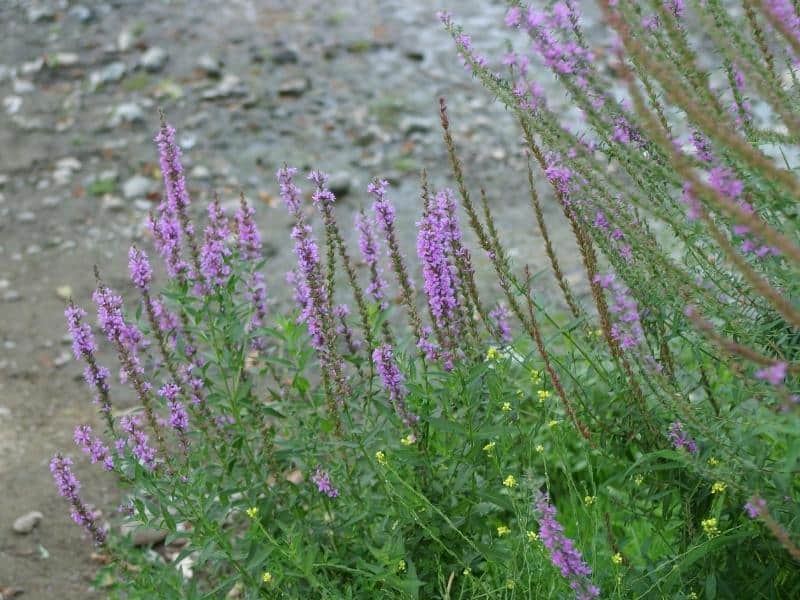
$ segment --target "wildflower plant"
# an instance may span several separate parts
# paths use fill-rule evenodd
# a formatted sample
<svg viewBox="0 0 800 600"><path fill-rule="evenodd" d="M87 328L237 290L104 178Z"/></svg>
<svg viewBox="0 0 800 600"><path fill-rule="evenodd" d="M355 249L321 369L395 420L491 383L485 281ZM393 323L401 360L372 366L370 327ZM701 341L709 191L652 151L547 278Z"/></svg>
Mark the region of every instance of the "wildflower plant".
<svg viewBox="0 0 800 600"><path fill-rule="evenodd" d="M119 360L119 379L97 361L98 348L86 310L71 301L65 313L75 356L80 360L106 430L79 423L73 436L79 453L117 477L126 500L108 524L72 471L72 457L59 453L50 465L59 492L108 564L98 580L117 596L296 598L690 597L699 588L712 597L795 597L800 594L798 506L798 265L798 181L800 16L791 2L707 2L601 0L596 4L571 1L510 3L505 19L513 51L503 57L487 57L451 14L440 14L464 64L518 121L529 160L524 179L536 238L544 247L547 265L515 264L495 224L488 192L474 197L443 98L439 105L444 148L452 167L452 188L431 189L423 171L416 248L400 246L390 184L376 177L363 192L364 208L356 217L357 251L347 245L326 174L277 165L276 185L292 222L291 241L297 266L288 276L297 309L285 315L272 311L263 273L267 267L252 208L244 198L233 216L215 198L202 222L195 223L174 130L163 121L156 140L166 197L149 220L154 246L170 279L161 283L144 247L130 248L129 275L137 295L123 300L98 272L94 301L99 329ZM566 277L550 233L554 214L573 233L584 271L582 283ZM119 526L160 530L166 538L147 554L135 548ZM131 412L114 403L115 387L129 386L138 402ZM611 39L595 41L581 13L591 10ZM552 89L558 88L582 119L563 119ZM478 293L483 277L495 284L499 298ZM488 256L491 273L476 271L474 253ZM546 270L559 298L545 302ZM477 243L467 247L467 226Z"/></svg>

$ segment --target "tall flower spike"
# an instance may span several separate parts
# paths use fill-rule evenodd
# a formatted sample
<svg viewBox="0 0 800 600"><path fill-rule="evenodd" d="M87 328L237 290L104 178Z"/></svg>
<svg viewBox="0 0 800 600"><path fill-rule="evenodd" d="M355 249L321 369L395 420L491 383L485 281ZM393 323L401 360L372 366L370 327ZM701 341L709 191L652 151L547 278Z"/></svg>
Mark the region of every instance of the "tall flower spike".
<svg viewBox="0 0 800 600"><path fill-rule="evenodd" d="M262 242L260 234L254 222L254 209L248 205L242 193L240 200L240 207L237 211L235 216L237 228L237 233L239 252L240 256L246 260L255 260L261 257Z"/></svg>
<svg viewBox="0 0 800 600"><path fill-rule="evenodd" d="M569 583L570 588L575 592L576 600L588 600L600 596L600 589L592 583L591 578L592 570L583 559L581 552L576 548L573 540L565 536L563 527L556 518L557 510L550 502L547 495L539 492L535 502L535 511L539 524L539 535L543 545L549 552L551 561L561 574Z"/></svg>
<svg viewBox="0 0 800 600"><path fill-rule="evenodd" d="M230 232L227 219L217 199L208 205L208 214L209 220L205 230L204 242L200 253L200 266L202 275L208 289L199 288L207 293L214 286L221 286L226 284L232 272L227 260L232 253L226 242Z"/></svg>
<svg viewBox="0 0 800 600"><path fill-rule="evenodd" d="M144 251L132 246L129 250L128 256L129 260L128 264L131 279L134 284L140 291L145 292L149 291L152 278L152 269L147 256Z"/></svg>
<svg viewBox="0 0 800 600"><path fill-rule="evenodd" d="M407 394L404 377L397 366L391 345L386 344L375 349L372 357L381 380L398 415L407 426L414 426L419 420L418 416L408 411L405 402Z"/></svg>
<svg viewBox="0 0 800 600"><path fill-rule="evenodd" d="M94 435L90 426L83 425L76 428L74 434L74 441L81 449L85 454L89 455L92 465L99 462L102 463L105 470L111 471L114 467L114 461L109 449L100 438Z"/></svg>
<svg viewBox="0 0 800 600"><path fill-rule="evenodd" d="M79 494L80 483L71 470L72 460L57 453L50 462L50 470L57 488L59 495L68 500L72 508L71 515L74 522L84 528L92 537L95 543L99 545L103 544L107 536L107 530L97 523L97 514L84 503Z"/></svg>
<svg viewBox="0 0 800 600"><path fill-rule="evenodd" d="M200 271L199 255L194 235L194 229L188 214L190 199L187 189L181 158L181 151L175 140L175 130L165 120L162 113L160 129L154 140L157 144L159 151L159 160L166 191L166 198L159 210L177 220L189 246L196 274Z"/></svg>
<svg viewBox="0 0 800 600"><path fill-rule="evenodd" d="M73 340L72 347L76 360L82 360L87 364L83 374L86 382L96 390L95 402L99 404L109 426L109 430L113 432L114 427L109 396L109 388L108 381L110 374L109 370L97 363L95 355L97 348L95 340L89 325L82 320L87 316L85 311L70 301L65 313L68 331Z"/></svg>
<svg viewBox="0 0 800 600"><path fill-rule="evenodd" d="M370 270L370 282L366 290L373 300L379 304L381 310L385 310L388 306L385 293L388 286L382 275L378 262L379 254L378 242L374 230L372 221L362 211L356 214L355 223L359 236L358 240L360 252L364 261Z"/></svg>

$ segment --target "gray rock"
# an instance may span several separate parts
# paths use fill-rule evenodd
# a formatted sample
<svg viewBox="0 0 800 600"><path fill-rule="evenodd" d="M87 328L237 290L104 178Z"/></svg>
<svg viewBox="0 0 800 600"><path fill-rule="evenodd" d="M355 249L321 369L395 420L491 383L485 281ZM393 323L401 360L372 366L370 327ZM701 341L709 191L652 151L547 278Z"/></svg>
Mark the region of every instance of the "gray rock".
<svg viewBox="0 0 800 600"><path fill-rule="evenodd" d="M15 94L28 94L34 92L36 89L35 85L30 81L23 79L15 79L13 82L12 88Z"/></svg>
<svg viewBox="0 0 800 600"><path fill-rule="evenodd" d="M36 216L34 212L30 211L22 211L17 216L17 221L21 223L32 223L36 221Z"/></svg>
<svg viewBox="0 0 800 600"><path fill-rule="evenodd" d="M298 97L302 95L311 88L311 82L309 78L305 77L298 77L285 80L278 85L278 92L281 96L290 97Z"/></svg>
<svg viewBox="0 0 800 600"><path fill-rule="evenodd" d="M240 79L236 75L230 74L226 74L218 84L212 88L204 92L201 97L206 100L212 100L236 96L245 96L248 92L247 88L242 84Z"/></svg>
<svg viewBox="0 0 800 600"><path fill-rule="evenodd" d="M127 199L139 198L147 195L152 188L152 184L151 180L141 175L135 175L123 183L122 188L123 197Z"/></svg>
<svg viewBox="0 0 800 600"><path fill-rule="evenodd" d="M49 208L57 207L60 203L60 198L57 196L47 196L42 201L42 206Z"/></svg>
<svg viewBox="0 0 800 600"><path fill-rule="evenodd" d="M277 65L292 64L297 63L299 59L299 56L297 52L287 47L276 47L271 54L271 59L273 63Z"/></svg>
<svg viewBox="0 0 800 600"><path fill-rule="evenodd" d="M414 116L406 116L401 119L400 124L400 130L406 135L410 135L414 133L427 133L433 130L433 122L429 118Z"/></svg>
<svg viewBox="0 0 800 600"><path fill-rule="evenodd" d="M139 63L146 70L152 72L156 72L162 69L168 60L168 52L162 48L155 46L149 48L141 57Z"/></svg>
<svg viewBox="0 0 800 600"><path fill-rule="evenodd" d="M328 184L329 189L339 198L343 197L348 194L352 186L352 179L349 173L343 172L338 172L331 175Z"/></svg>
<svg viewBox="0 0 800 600"><path fill-rule="evenodd" d="M121 104L114 108L109 119L109 127L116 127L124 123L129 123L142 122L144 119L144 111L139 105L133 102Z"/></svg>
<svg viewBox="0 0 800 600"><path fill-rule="evenodd" d="M111 194L105 194L102 199L101 203L104 209L114 212L122 210L125 206L125 202L119 197Z"/></svg>
<svg viewBox="0 0 800 600"><path fill-rule="evenodd" d="M30 23L36 23L55 20L55 13L52 7L44 5L35 5L28 8L27 13L27 18Z"/></svg>
<svg viewBox="0 0 800 600"><path fill-rule="evenodd" d="M13 531L19 534L28 534L40 523L43 518L43 514L38 511L31 511L15 520L12 527Z"/></svg>
<svg viewBox="0 0 800 600"><path fill-rule="evenodd" d="M77 53L63 52L58 52L52 56L52 59L48 63L48 67L69 67L77 65L81 59Z"/></svg>
<svg viewBox="0 0 800 600"><path fill-rule="evenodd" d="M41 71L44 65L44 57L40 57L36 59L22 64L20 68L20 73L27 75L38 73L40 71Z"/></svg>
<svg viewBox="0 0 800 600"><path fill-rule="evenodd" d="M3 100L3 106L7 114L12 115L18 113L22 105L23 99L19 96L15 95L6 96Z"/></svg>
<svg viewBox="0 0 800 600"><path fill-rule="evenodd" d="M102 69L90 73L89 80L89 84L92 89L95 90L106 84L120 81L124 77L127 72L127 66L122 62L119 61L111 63Z"/></svg>
<svg viewBox="0 0 800 600"><path fill-rule="evenodd" d="M219 59L206 54L200 57L197 61L197 66L207 75L211 77L218 77L221 75L223 64Z"/></svg>
<svg viewBox="0 0 800 600"><path fill-rule="evenodd" d="M117 49L121 52L126 52L130 50L133 44L133 36L131 31L127 29L123 29L118 35L117 40Z"/></svg>
<svg viewBox="0 0 800 600"><path fill-rule="evenodd" d="M89 7L82 5L75 5L69 9L68 13L68 17L75 22L80 23L86 23L92 20L94 15L92 11Z"/></svg>

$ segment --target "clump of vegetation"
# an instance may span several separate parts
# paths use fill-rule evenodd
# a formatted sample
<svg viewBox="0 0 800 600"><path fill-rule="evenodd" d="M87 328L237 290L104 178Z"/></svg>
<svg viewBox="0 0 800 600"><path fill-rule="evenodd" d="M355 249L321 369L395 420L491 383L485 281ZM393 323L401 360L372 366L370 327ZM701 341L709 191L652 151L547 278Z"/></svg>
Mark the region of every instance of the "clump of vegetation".
<svg viewBox="0 0 800 600"><path fill-rule="evenodd" d="M96 361L97 344L84 311L71 303L65 316L107 428L102 435L81 424L74 441L91 460L117 476L127 495L118 520L167 534L161 553L142 553L99 520L71 471L72 459L58 454L50 465L59 490L109 563L102 581L124 597L574 598L791 598L800 594L798 534L798 265L796 148L800 131L795 63L800 55L800 15L789 1L745 2L737 13L722 1L599 1L599 10L613 37L605 49L590 47L575 1L509 9L504 23L526 43L495 68L449 14L440 15L465 64L517 117L529 154L529 201L561 300L546 307L528 266L512 263L485 196L470 193L442 99L439 113L456 189L431 190L423 171L415 269L398 241L389 184L376 178L367 189L372 208L357 215L358 251L346 246L325 173L308 173L312 204L322 219L321 235L312 228L296 169L284 165L277 173L280 194L293 220L295 313L280 316L268 307L260 238L246 201L232 217L213 201L202 235L188 216L189 200L173 129L163 122L157 140L166 192L150 229L171 281L157 292L146 251L130 249L130 276L141 296L128 306L99 277L94 302L101 331L118 354L121 380L136 392L141 410L121 416L114 408L109 369ZM552 197L576 239L591 296L585 303L563 274L541 204ZM554 77L584 119L577 123L552 110L540 77ZM487 253L500 298L481 296L472 256ZM462 220L474 231L478 248L464 245Z"/></svg>

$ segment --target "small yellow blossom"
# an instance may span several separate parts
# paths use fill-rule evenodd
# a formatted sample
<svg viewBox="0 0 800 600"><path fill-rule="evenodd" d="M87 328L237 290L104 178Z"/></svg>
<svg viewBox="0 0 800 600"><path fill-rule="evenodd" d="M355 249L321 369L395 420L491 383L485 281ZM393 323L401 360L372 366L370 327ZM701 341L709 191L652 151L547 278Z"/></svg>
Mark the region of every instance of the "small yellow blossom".
<svg viewBox="0 0 800 600"><path fill-rule="evenodd" d="M535 451L538 453L543 453L545 449L543 445L541 444L539 444L535 447Z"/></svg>
<svg viewBox="0 0 800 600"><path fill-rule="evenodd" d="M644 476L640 474L637 474L634 478L634 483L638 486L642 485L644 481Z"/></svg>
<svg viewBox="0 0 800 600"><path fill-rule="evenodd" d="M596 500L596 496L590 495L588 495L584 497L584 502L586 506L590 506L594 504Z"/></svg>
<svg viewBox="0 0 800 600"><path fill-rule="evenodd" d="M701 521L701 525L705 533L710 537L714 537L719 534L718 524L718 520L715 518L709 518Z"/></svg>
<svg viewBox="0 0 800 600"><path fill-rule="evenodd" d="M616 553L612 556L611 560L613 564L618 565L622 564L623 560L623 558L621 554L620 553Z"/></svg>
<svg viewBox="0 0 800 600"><path fill-rule="evenodd" d="M486 356L486 360L489 361L496 360L499 358L500 354L497 348L493 346L490 346L487 351Z"/></svg>
<svg viewBox="0 0 800 600"><path fill-rule="evenodd" d="M512 408L511 403L509 402L504 402L501 408L502 411L506 413L511 412Z"/></svg>
<svg viewBox="0 0 800 600"><path fill-rule="evenodd" d="M510 529L506 526L502 525L497 527L497 535L501 537L510 533Z"/></svg>
<svg viewBox="0 0 800 600"><path fill-rule="evenodd" d="M503 485L506 487L511 488L515 487L517 485L517 481L513 475L509 474L503 481Z"/></svg>
<svg viewBox="0 0 800 600"><path fill-rule="evenodd" d="M548 390L546 390L541 389L537 391L538 398L540 403L544 403L547 399L551 397L552 393Z"/></svg>
<svg viewBox="0 0 800 600"><path fill-rule="evenodd" d="M387 463L387 459L385 454L383 451L379 451L375 453L375 457L377 461L380 465L386 465Z"/></svg>
<svg viewBox="0 0 800 600"><path fill-rule="evenodd" d="M396 572L398 573L402 573L406 571L407 567L406 561L401 559L397 564L396 567Z"/></svg>
<svg viewBox="0 0 800 600"><path fill-rule="evenodd" d="M689 600L697 600L699 597L697 593L693 591L688 596Z"/></svg>
<svg viewBox="0 0 800 600"><path fill-rule="evenodd" d="M548 423L548 427L552 428L553 427L557 426L559 424L559 420L552 420Z"/></svg>
<svg viewBox="0 0 800 600"><path fill-rule="evenodd" d="M246 508L246 513L249 518L252 519L256 519L259 513L259 511L258 507L251 507L247 509Z"/></svg>
<svg viewBox="0 0 800 600"><path fill-rule="evenodd" d="M262 579L263 583L268 584L272 582L273 580L273 576L269 571L265 571L262 575L261 579Z"/></svg>
<svg viewBox="0 0 800 600"><path fill-rule="evenodd" d="M467 567L462 572L463 575L466 576L470 576L472 572L471 568Z"/></svg>
<svg viewBox="0 0 800 600"><path fill-rule="evenodd" d="M497 444L493 441L488 443L481 449L486 453L491 454L494 450L496 445Z"/></svg>
<svg viewBox="0 0 800 600"><path fill-rule="evenodd" d="M527 531L527 537L529 541L529 542L534 543L538 541L539 537L538 533L534 531Z"/></svg>
<svg viewBox="0 0 800 600"><path fill-rule="evenodd" d="M716 458L712 456L712 457L709 458L707 462L709 466L714 467L719 465L720 461Z"/></svg>
<svg viewBox="0 0 800 600"><path fill-rule="evenodd" d="M513 580L509 579L508 579L506 583L506 588L510 590L514 589L515 585L515 583Z"/></svg>
<svg viewBox="0 0 800 600"><path fill-rule="evenodd" d="M530 374L531 382L535 385L539 385L541 382L541 372L536 370L532 370Z"/></svg>
<svg viewBox="0 0 800 600"><path fill-rule="evenodd" d="M724 482L717 481L712 485L711 489L711 493L713 494L722 493L726 490L727 486Z"/></svg>
<svg viewBox="0 0 800 600"><path fill-rule="evenodd" d="M416 436L412 433L411 433L401 439L401 444L405 446L409 446L415 443L416 441Z"/></svg>

